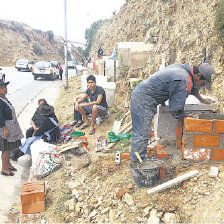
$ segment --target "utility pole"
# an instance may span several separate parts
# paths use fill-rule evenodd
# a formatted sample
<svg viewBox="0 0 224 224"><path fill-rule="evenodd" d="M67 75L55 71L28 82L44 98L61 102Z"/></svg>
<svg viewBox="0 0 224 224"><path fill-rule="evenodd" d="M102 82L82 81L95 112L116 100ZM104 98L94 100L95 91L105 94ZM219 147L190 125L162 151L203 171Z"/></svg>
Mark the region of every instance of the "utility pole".
<svg viewBox="0 0 224 224"><path fill-rule="evenodd" d="M67 57L67 0L64 0L64 46L65 62L65 75L66 81L65 90L68 89L68 72Z"/></svg>

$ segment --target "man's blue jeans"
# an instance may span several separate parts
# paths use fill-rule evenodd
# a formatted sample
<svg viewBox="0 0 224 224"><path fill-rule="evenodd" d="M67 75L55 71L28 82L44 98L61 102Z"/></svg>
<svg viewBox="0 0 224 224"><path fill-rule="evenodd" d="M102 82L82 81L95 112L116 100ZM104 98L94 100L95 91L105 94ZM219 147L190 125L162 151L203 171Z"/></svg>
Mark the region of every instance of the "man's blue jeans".
<svg viewBox="0 0 224 224"><path fill-rule="evenodd" d="M147 158L147 148L148 140L150 139L152 130L152 120L155 115L157 111L157 103L155 99L151 96L149 95L143 94L139 91L133 91L131 98L130 107L131 114L132 118L132 140L131 157L131 161L138 161L137 156L136 158L135 152L139 153L142 160L146 160Z"/></svg>

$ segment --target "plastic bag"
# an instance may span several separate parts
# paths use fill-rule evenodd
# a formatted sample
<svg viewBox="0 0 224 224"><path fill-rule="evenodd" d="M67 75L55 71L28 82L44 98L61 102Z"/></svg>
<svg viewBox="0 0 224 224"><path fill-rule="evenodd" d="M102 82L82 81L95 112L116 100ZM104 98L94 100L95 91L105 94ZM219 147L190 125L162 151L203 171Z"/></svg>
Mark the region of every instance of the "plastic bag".
<svg viewBox="0 0 224 224"><path fill-rule="evenodd" d="M110 143L125 139L131 138L132 136L132 134L127 132L124 132L118 133L116 136L114 132L110 131L108 134L109 142L112 142Z"/></svg>

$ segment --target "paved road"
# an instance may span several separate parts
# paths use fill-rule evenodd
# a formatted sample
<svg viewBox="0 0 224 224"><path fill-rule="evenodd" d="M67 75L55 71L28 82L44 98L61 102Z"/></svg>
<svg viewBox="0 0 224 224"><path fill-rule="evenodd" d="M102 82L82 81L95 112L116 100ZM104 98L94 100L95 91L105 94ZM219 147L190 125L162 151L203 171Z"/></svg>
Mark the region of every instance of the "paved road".
<svg viewBox="0 0 224 224"><path fill-rule="evenodd" d="M26 130L30 125L30 120L37 106L38 99L43 98L47 100L49 104L54 105L61 84L65 82L65 80L60 80L50 81L42 79L34 80L31 72L19 72L14 68L10 67L6 67L2 69L6 76L6 81L10 81L10 84L8 86L8 98L16 109L17 117L24 134ZM6 214L9 210L12 204L19 201L21 189L22 184L27 181L29 174L29 169L31 161L29 156L25 155L16 162L12 162L17 169L18 170L13 177L7 177L0 175L0 223L3 223L6 219ZM69 77L74 73L74 70L69 70ZM0 161L0 170L2 165Z"/></svg>

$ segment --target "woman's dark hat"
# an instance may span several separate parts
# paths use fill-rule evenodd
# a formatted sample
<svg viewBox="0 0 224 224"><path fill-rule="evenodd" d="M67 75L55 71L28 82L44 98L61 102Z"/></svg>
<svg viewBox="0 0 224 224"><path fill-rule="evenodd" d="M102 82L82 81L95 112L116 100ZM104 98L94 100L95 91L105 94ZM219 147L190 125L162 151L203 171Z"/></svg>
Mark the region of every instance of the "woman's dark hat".
<svg viewBox="0 0 224 224"><path fill-rule="evenodd" d="M4 85L6 86L11 82L4 82L1 78L0 81L0 85Z"/></svg>
<svg viewBox="0 0 224 224"><path fill-rule="evenodd" d="M41 115L49 115L53 113L54 112L54 108L48 104L42 104L42 106L41 104L39 108L38 108Z"/></svg>

